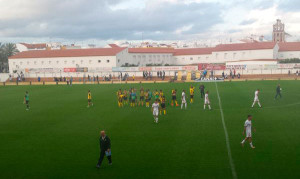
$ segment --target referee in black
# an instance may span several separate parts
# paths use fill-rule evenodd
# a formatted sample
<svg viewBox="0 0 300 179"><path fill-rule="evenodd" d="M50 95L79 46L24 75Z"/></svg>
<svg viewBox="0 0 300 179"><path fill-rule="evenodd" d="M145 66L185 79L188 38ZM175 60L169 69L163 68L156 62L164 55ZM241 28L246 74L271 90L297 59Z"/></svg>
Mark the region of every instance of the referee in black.
<svg viewBox="0 0 300 179"><path fill-rule="evenodd" d="M276 100L279 95L281 99L282 96L281 93L281 88L279 83L276 89L276 93L275 98Z"/></svg>
<svg viewBox="0 0 300 179"><path fill-rule="evenodd" d="M202 83L199 88L200 89L201 97L202 99L205 95L205 91L204 93L205 87Z"/></svg>
<svg viewBox="0 0 300 179"><path fill-rule="evenodd" d="M99 157L98 163L96 167L99 168L100 168L102 162L105 155L106 155L109 162L109 166L110 165L112 164L111 155L111 144L110 139L107 135L106 137L105 131L101 131L100 134L101 135L99 140L100 144L100 159Z"/></svg>

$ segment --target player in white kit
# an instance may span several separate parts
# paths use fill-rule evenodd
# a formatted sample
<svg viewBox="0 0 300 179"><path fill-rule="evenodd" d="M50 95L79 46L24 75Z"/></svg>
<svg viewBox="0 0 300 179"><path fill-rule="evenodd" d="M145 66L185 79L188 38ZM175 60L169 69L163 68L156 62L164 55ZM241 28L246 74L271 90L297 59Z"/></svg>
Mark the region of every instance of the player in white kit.
<svg viewBox="0 0 300 179"><path fill-rule="evenodd" d="M159 104L157 99L152 105L152 109L154 120L154 122L158 123L159 108Z"/></svg>
<svg viewBox="0 0 300 179"><path fill-rule="evenodd" d="M257 102L260 108L262 107L259 100L258 96L260 91L258 88L255 92L255 96L254 101L252 105L252 109L253 108L256 102Z"/></svg>
<svg viewBox="0 0 300 179"><path fill-rule="evenodd" d="M187 109L187 105L186 98L185 90L183 90L181 100L182 98L181 109L183 109L183 105L185 105L185 109Z"/></svg>
<svg viewBox="0 0 300 179"><path fill-rule="evenodd" d="M248 117L246 121L245 121L243 133L244 136L246 132L246 136L245 138L241 143L242 146L244 146L244 143L248 140L250 144L250 146L253 150L255 148L252 143L252 116L250 115L248 115ZM254 131L256 130L253 127Z"/></svg>
<svg viewBox="0 0 300 179"><path fill-rule="evenodd" d="M208 90L205 94L204 108L204 111L206 109L206 105L208 105L210 111L211 109L210 102L208 94L209 94Z"/></svg>

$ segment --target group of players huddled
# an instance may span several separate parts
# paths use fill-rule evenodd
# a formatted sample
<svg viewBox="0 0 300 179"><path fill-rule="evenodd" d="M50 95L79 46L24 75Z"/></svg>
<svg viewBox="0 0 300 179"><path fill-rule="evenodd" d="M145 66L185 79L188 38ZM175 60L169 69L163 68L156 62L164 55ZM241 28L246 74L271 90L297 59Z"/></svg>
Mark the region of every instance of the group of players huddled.
<svg viewBox="0 0 300 179"><path fill-rule="evenodd" d="M158 114L162 115L162 114L166 115L167 111L166 110L166 98L164 94L163 90L156 90L152 92L150 89L144 89L142 86L139 91L139 100L136 98L138 98L137 89L133 88L126 90L119 89L116 94L117 96L118 105L119 107L123 107L125 105L130 105L130 107L143 106L145 105L148 109L151 105L154 118L154 122L158 123ZM177 89L172 89L171 92L171 106L179 106L177 99ZM187 109L187 105L186 96L185 90L182 90L181 97L181 109L185 108L186 109ZM191 85L189 90L190 94L190 103L194 103L194 99L195 87ZM208 90L204 96L205 96L204 110L206 105L208 105L209 109L211 109L210 104L208 97ZM204 85L202 89L202 87L200 87L201 94L203 93L204 95ZM152 103L153 98L154 98L154 102Z"/></svg>

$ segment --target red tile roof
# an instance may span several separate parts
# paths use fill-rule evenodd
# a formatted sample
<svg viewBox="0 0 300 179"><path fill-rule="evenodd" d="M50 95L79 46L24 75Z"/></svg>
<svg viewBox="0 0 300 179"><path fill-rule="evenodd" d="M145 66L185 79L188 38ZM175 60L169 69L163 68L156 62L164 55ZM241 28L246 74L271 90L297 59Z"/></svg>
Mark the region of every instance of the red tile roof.
<svg viewBox="0 0 300 179"><path fill-rule="evenodd" d="M28 48L29 49L44 49L48 46L44 43L36 44L19 43L21 44Z"/></svg>
<svg viewBox="0 0 300 179"><path fill-rule="evenodd" d="M110 44L108 45L112 48L121 48L121 47L115 44Z"/></svg>
<svg viewBox="0 0 300 179"><path fill-rule="evenodd" d="M175 56L188 55L199 55L212 54L212 52L213 52L215 48L188 48L186 49L175 49L175 53L174 54Z"/></svg>
<svg viewBox="0 0 300 179"><path fill-rule="evenodd" d="M273 49L275 47L276 43L274 42L255 42L253 43L248 43L230 44L225 44L217 45L214 51L232 51L249 50L256 50Z"/></svg>
<svg viewBox="0 0 300 179"><path fill-rule="evenodd" d="M25 51L17 54L13 56L9 57L9 59L26 58L45 58L64 57L75 57L94 56L114 56L125 49L126 48L95 48L91 49L77 49L57 50L43 50L29 51Z"/></svg>
<svg viewBox="0 0 300 179"><path fill-rule="evenodd" d="M171 54L175 53L175 49L173 48L129 48L128 51L130 53L173 53Z"/></svg>
<svg viewBox="0 0 300 179"><path fill-rule="evenodd" d="M279 50L280 52L285 51L300 51L300 42L285 42L283 43L279 43Z"/></svg>

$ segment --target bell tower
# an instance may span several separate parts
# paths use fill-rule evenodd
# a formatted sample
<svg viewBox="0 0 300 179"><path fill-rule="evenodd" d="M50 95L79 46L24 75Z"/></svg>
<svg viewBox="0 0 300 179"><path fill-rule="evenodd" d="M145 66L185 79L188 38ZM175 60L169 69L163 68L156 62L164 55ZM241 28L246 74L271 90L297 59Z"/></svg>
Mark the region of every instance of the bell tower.
<svg viewBox="0 0 300 179"><path fill-rule="evenodd" d="M285 42L285 26L281 21L280 19L277 19L277 22L273 25L273 29L272 40L274 42Z"/></svg>

